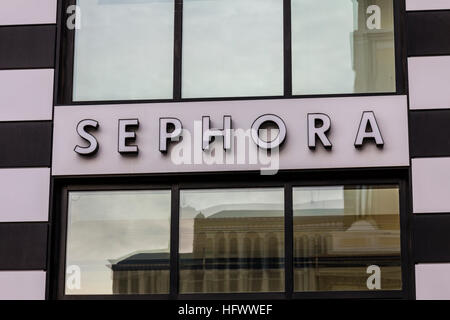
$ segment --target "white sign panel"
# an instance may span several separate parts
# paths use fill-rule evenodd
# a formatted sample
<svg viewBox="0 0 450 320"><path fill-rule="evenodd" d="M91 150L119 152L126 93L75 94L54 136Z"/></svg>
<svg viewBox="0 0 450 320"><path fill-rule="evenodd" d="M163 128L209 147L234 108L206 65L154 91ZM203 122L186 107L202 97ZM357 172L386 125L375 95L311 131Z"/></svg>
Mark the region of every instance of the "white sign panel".
<svg viewBox="0 0 450 320"><path fill-rule="evenodd" d="M278 170L297 169L409 166L407 106L406 96L377 96L370 97L321 98L317 99L275 99L232 101L160 103L120 105L60 106L55 107L53 150L53 175L131 174L252 170L261 170L261 174L276 174Z"/></svg>

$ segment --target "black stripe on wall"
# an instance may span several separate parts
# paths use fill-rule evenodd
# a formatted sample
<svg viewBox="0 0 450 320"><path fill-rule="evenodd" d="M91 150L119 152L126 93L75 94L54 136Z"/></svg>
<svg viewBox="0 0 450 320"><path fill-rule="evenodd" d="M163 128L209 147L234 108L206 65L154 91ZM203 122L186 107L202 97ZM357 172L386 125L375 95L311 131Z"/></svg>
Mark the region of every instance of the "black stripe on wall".
<svg viewBox="0 0 450 320"><path fill-rule="evenodd" d="M449 34L450 26L450 10L442 10L438 11L427 11L407 12L407 30L408 56L439 55L450 54L450 38Z"/></svg>
<svg viewBox="0 0 450 320"><path fill-rule="evenodd" d="M51 162L52 121L31 121L29 122L0 122L0 167L49 167Z"/></svg>
<svg viewBox="0 0 450 320"><path fill-rule="evenodd" d="M48 228L47 223L0 223L0 270L41 270L46 269L47 247L47 238Z"/></svg>
<svg viewBox="0 0 450 320"><path fill-rule="evenodd" d="M445 156L450 156L450 110L444 109L442 110L432 110L410 111L409 119L410 123L410 151L411 157L422 157Z"/></svg>
<svg viewBox="0 0 450 320"><path fill-rule="evenodd" d="M416 263L439 262L450 262L450 213L440 214L427 214L414 215L414 224L413 243L414 259Z"/></svg>
<svg viewBox="0 0 450 320"><path fill-rule="evenodd" d="M0 27L0 69L29 68L54 68L56 25L39 25L37 26L8 26Z"/></svg>

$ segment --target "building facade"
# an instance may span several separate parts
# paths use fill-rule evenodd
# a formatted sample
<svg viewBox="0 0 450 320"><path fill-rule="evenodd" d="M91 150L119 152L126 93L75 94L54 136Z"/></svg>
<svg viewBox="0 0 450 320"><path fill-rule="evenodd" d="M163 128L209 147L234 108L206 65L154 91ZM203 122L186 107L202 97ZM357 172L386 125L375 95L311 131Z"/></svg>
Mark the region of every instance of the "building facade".
<svg viewBox="0 0 450 320"><path fill-rule="evenodd" d="M234 298L263 299L349 298L450 299L450 168L450 71L450 0L163 0L141 1L111 0L1 0L0 7L0 175L0 299L130 299Z"/></svg>

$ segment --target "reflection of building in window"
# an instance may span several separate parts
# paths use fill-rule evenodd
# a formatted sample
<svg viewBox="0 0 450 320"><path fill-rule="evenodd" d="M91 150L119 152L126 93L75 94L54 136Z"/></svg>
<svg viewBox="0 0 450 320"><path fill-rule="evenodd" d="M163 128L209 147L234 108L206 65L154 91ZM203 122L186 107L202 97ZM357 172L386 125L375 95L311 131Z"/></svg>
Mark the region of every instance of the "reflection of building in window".
<svg viewBox="0 0 450 320"><path fill-rule="evenodd" d="M368 276L366 272L368 265L378 265L381 269L381 289L401 289L401 271L399 213L395 208L398 204L398 194L386 192L370 192L374 190L359 190L356 198L354 190L344 191L345 197L342 208L334 209L324 209L296 210L294 220L294 270L295 290L300 291L358 290L367 290L366 283ZM180 292L275 292L284 290L284 219L281 211L259 210L224 210L207 217L200 213L194 218L194 234L192 252L180 254ZM113 279L113 292L117 294L156 292L156 287L169 285L169 254L153 253L136 253L124 259L112 261ZM318 203L318 207L330 208L326 200Z"/></svg>
<svg viewBox="0 0 450 320"><path fill-rule="evenodd" d="M180 254L180 292L275 292L284 290L284 220L282 211L266 210L230 210L226 209L206 217L200 213L194 218L194 234L192 252L191 256Z"/></svg>
<svg viewBox="0 0 450 320"><path fill-rule="evenodd" d="M354 92L391 92L395 91L395 65L393 0L350 0L354 2L355 11L357 11L357 24L353 33L353 65L355 73L355 88ZM381 10L381 29L376 29L370 30L367 26L367 20L370 15L366 12L368 7L372 5L377 5Z"/></svg>
<svg viewBox="0 0 450 320"><path fill-rule="evenodd" d="M110 260L112 272L113 290L113 294L149 294L157 292L169 292L169 262L170 260L169 253L147 252L137 252L125 257L114 260Z"/></svg>
<svg viewBox="0 0 450 320"><path fill-rule="evenodd" d="M294 256L295 290L303 291L367 290L366 281L368 276L366 272L368 265L378 265L382 271L382 289L401 289L401 282L400 231L394 227L398 224L398 215L391 215L360 217L347 215L323 215L321 216L295 217L294 222L295 226L294 237Z"/></svg>

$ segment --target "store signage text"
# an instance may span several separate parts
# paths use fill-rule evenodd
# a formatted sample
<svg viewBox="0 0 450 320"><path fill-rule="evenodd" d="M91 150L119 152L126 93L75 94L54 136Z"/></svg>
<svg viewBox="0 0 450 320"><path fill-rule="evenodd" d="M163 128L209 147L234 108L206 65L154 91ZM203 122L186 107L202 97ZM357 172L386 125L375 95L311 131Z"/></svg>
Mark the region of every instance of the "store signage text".
<svg viewBox="0 0 450 320"><path fill-rule="evenodd" d="M256 118L250 128L252 141L260 149L272 150L278 148L286 140L288 129L282 118L274 114L265 114ZM307 147L315 151L318 141L326 150L331 151L333 146L329 134L332 129L332 120L326 113L309 113L307 117ZM370 142L381 148L385 145L380 128L377 122L375 112L371 111L363 111L359 123L352 124L355 128L355 140L351 142L355 148L360 148L366 143ZM231 145L233 125L231 116L224 115L222 128L210 128L210 116L203 116L201 121L202 127L202 147L203 151L209 150L211 142L216 139L222 139L224 150L230 150ZM117 151L121 154L138 154L139 146L135 143L136 138L139 133L139 118L134 118L118 120L118 128ZM95 131L102 125L95 119L84 119L79 122L76 129L78 135L86 142L84 146L76 145L73 151L82 156L90 156L97 152L101 144L95 136ZM159 121L159 152L167 153L169 144L178 142L183 133L183 125L181 120L173 117L161 117ZM271 123L278 128L276 137L270 140L265 140L260 137L260 130L266 123Z"/></svg>

